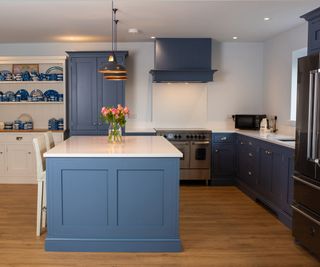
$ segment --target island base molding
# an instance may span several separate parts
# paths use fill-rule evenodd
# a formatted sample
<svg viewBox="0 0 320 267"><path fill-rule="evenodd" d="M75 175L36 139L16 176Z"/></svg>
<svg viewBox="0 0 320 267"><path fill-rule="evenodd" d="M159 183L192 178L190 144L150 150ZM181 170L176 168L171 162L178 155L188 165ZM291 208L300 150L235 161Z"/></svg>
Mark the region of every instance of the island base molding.
<svg viewBox="0 0 320 267"><path fill-rule="evenodd" d="M120 240L95 240L77 239L73 240L67 239L55 239L47 238L45 248L46 251L54 251L77 252L178 252L182 251L181 241L179 239L173 240Z"/></svg>

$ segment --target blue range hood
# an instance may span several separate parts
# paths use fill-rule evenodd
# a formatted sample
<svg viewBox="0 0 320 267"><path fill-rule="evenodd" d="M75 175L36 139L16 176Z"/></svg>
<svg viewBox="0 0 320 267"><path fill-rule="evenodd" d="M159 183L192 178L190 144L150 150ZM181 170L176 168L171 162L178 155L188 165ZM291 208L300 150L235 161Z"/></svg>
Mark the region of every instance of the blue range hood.
<svg viewBox="0 0 320 267"><path fill-rule="evenodd" d="M157 38L155 41L155 69L149 71L152 75L152 81L157 83L166 82L183 82L204 83L213 81L213 75L216 70L211 70L211 59L212 43L210 38Z"/></svg>

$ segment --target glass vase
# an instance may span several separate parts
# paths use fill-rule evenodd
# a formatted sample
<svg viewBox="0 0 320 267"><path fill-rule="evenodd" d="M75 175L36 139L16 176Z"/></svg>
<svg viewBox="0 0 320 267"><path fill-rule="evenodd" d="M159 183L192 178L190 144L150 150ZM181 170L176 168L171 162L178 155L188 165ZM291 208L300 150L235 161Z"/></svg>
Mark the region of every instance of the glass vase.
<svg viewBox="0 0 320 267"><path fill-rule="evenodd" d="M112 143L121 143L122 141L122 131L121 127L119 123L111 123L109 124L108 133L108 141Z"/></svg>

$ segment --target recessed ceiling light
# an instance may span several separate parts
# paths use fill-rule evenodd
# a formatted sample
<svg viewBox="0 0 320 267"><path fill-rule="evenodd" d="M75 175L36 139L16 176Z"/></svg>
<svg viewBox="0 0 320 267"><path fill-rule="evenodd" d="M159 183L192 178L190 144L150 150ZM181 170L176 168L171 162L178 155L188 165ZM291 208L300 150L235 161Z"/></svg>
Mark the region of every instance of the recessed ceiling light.
<svg viewBox="0 0 320 267"><path fill-rule="evenodd" d="M154 36L149 37L152 39L153 39L157 38Z"/></svg>
<svg viewBox="0 0 320 267"><path fill-rule="evenodd" d="M129 30L128 28L128 33L132 34L136 34L140 32L139 31L137 28L130 28Z"/></svg>
<svg viewBox="0 0 320 267"><path fill-rule="evenodd" d="M231 38L233 38L233 40L237 40L238 38L239 37L235 36Z"/></svg>
<svg viewBox="0 0 320 267"><path fill-rule="evenodd" d="M264 20L265 21L269 21L271 19L269 17L265 17Z"/></svg>

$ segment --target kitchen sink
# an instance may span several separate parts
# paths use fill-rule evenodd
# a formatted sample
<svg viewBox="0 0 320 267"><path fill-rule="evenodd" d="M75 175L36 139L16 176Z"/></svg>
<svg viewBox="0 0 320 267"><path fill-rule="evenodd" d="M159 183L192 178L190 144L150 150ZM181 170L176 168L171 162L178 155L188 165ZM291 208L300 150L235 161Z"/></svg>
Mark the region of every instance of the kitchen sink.
<svg viewBox="0 0 320 267"><path fill-rule="evenodd" d="M295 142L295 139L292 139L286 138L284 139L277 139L278 141L285 142Z"/></svg>

